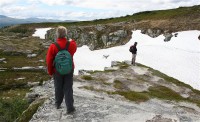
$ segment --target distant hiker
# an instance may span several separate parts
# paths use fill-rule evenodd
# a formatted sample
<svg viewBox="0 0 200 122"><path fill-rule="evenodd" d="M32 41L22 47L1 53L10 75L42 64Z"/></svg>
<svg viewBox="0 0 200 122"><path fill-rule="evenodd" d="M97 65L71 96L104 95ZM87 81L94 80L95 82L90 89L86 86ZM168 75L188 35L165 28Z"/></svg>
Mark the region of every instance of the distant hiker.
<svg viewBox="0 0 200 122"><path fill-rule="evenodd" d="M63 99L65 95L65 101L67 109L67 113L69 114L75 111L74 105L73 92L73 77L74 67L73 56L76 51L77 47L75 40L72 40L70 41L65 38L67 34L67 30L65 27L61 26L59 26L56 31L57 38L55 43L51 44L48 50L46 57L46 61L48 69L48 74L54 78L55 96L55 104L57 109L59 109L63 100Z"/></svg>
<svg viewBox="0 0 200 122"><path fill-rule="evenodd" d="M136 45L137 47L137 42L135 42L134 45L131 46L129 50L132 54L132 60L131 64L135 66L135 62L137 53L137 49Z"/></svg>

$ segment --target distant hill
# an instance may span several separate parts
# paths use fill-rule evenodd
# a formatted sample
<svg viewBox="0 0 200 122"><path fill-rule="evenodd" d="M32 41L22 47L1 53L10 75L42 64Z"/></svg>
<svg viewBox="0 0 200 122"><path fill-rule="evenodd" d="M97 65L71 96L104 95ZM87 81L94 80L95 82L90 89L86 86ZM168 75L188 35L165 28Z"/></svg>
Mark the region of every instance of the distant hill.
<svg viewBox="0 0 200 122"><path fill-rule="evenodd" d="M8 17L3 15L0 15L0 28L7 26L9 26L19 24L34 23L50 22L76 22L73 20L63 20L65 21L51 19L47 19L33 18L21 19Z"/></svg>

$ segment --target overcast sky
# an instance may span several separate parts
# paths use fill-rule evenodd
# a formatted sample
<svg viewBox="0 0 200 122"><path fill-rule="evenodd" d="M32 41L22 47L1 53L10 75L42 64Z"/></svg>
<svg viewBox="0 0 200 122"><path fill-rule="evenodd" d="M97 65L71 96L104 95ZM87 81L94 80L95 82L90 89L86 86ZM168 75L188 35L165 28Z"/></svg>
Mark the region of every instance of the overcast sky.
<svg viewBox="0 0 200 122"><path fill-rule="evenodd" d="M165 9L176 8L180 6L187 6L200 5L200 0L0 0L0 15L5 15L10 17L23 18L35 17L42 18L52 19L67 20L90 20L106 18L123 16L127 15L131 15L134 13L142 11L153 10L158 10Z"/></svg>

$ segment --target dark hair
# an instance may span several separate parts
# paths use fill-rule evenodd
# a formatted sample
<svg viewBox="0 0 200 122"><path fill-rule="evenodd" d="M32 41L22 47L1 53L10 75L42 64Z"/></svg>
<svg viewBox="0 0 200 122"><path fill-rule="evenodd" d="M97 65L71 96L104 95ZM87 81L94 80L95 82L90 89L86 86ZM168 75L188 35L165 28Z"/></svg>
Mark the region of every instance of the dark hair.
<svg viewBox="0 0 200 122"><path fill-rule="evenodd" d="M134 45L135 47L137 44L137 42L135 42Z"/></svg>

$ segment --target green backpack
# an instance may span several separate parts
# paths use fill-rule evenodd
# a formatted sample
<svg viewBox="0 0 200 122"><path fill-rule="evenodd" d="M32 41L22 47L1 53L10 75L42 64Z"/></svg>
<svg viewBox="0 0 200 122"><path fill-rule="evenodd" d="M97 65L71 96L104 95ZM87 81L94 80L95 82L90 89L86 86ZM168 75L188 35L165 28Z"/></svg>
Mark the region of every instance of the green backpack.
<svg viewBox="0 0 200 122"><path fill-rule="evenodd" d="M55 44L59 51L56 55L54 61L54 65L56 69L56 70L60 75L64 75L69 74L72 70L73 66L72 62L72 58L69 52L68 51L69 43L71 42L67 41L66 48L62 50L61 49L58 43L55 42L54 44Z"/></svg>

